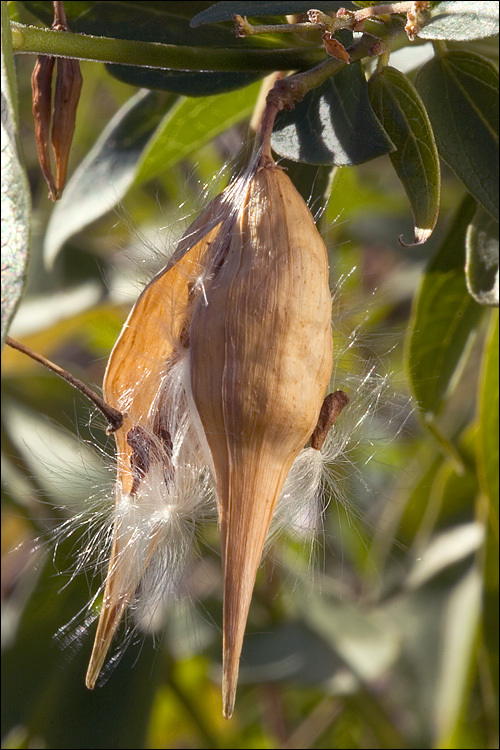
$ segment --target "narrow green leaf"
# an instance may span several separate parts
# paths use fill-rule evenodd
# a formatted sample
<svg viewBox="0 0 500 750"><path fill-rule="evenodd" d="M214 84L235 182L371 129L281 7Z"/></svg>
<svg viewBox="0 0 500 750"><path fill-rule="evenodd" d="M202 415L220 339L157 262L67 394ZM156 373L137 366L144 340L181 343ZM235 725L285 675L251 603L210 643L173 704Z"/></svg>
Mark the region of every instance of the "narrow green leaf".
<svg viewBox="0 0 500 750"><path fill-rule="evenodd" d="M205 96L244 87L270 70L295 69L310 65L324 59L325 54L318 34L316 44L299 43L289 34L257 35L238 39L234 33L234 23L207 23L195 28L190 26L191 18L201 11L210 10L211 3L175 1L142 3L107 0L99 2L74 2L65 7L70 31L63 38L49 30L26 26L19 27L23 39L23 50L73 56L106 62L108 71L117 78L132 85L169 91L191 96ZM48 26L53 22L53 8L50 2L23 2L24 6Z"/></svg>
<svg viewBox="0 0 500 750"><path fill-rule="evenodd" d="M385 67L380 71L371 77L368 86L371 103L378 118L397 149L390 153L392 163L405 189L411 204L415 225L413 245L423 244L432 233L438 217L440 197L440 163L432 129L424 104L412 83L404 74L392 67Z"/></svg>
<svg viewBox="0 0 500 750"><path fill-rule="evenodd" d="M473 521L467 523L457 524L440 533L433 536L414 564L407 577L406 584L411 589L420 587L449 567L478 552L484 542L484 528L479 522ZM442 483L442 492L446 493L446 480Z"/></svg>
<svg viewBox="0 0 500 750"><path fill-rule="evenodd" d="M182 99L177 103L163 120L150 140L139 162L134 184L139 185L163 172L177 162L197 150L203 145L236 123L251 115L260 87L259 83L238 91L194 100Z"/></svg>
<svg viewBox="0 0 500 750"><path fill-rule="evenodd" d="M460 720L466 699L467 690L470 683L469 676L473 663L482 603L482 577L476 561L450 591L443 619L442 646L438 668L438 682L436 690L433 724L435 728L435 738L432 746L438 748L461 747L453 743L453 735Z"/></svg>
<svg viewBox="0 0 500 750"><path fill-rule="evenodd" d="M470 52L453 50L440 55L423 66L418 73L415 82L425 104L431 121L440 155L447 163L474 197L495 219L498 215L499 194L498 153L498 71L488 59Z"/></svg>
<svg viewBox="0 0 500 750"><path fill-rule="evenodd" d="M313 7L324 12L337 10L342 7L352 8L353 3L349 2L320 0L313 3L299 0L271 0L255 2L251 0L246 2L225 1L214 3L209 8L198 13L191 21L191 27L195 28L205 24L231 20L234 14L245 16L258 16L281 15L303 13Z"/></svg>
<svg viewBox="0 0 500 750"><path fill-rule="evenodd" d="M486 341L483 358L483 372L480 385L479 404L479 420L478 453L479 475L483 487L488 495L496 520L498 520L499 484L499 335L498 312L492 316L489 334Z"/></svg>
<svg viewBox="0 0 500 750"><path fill-rule="evenodd" d="M421 412L429 419L439 411L446 393L453 383L453 377L466 348L469 337L476 328L483 310L468 294L463 271L465 259L465 236L468 225L475 211L475 202L468 195L460 207L442 244L423 277L420 287L415 296L411 324L407 337L407 362L410 385Z"/></svg>
<svg viewBox="0 0 500 750"><path fill-rule="evenodd" d="M19 156L17 128L17 92L15 81L8 9L6 3L1 4L1 39L2 43L1 56L2 114L1 123L2 157L1 196L2 257L1 341L3 345L9 326L22 296L25 284L29 254L31 202L27 178Z"/></svg>
<svg viewBox="0 0 500 750"><path fill-rule="evenodd" d="M499 223L486 213L482 208L478 208L467 231L466 240L466 279L469 292L479 304L495 306L499 306Z"/></svg>
<svg viewBox="0 0 500 750"><path fill-rule="evenodd" d="M491 2L470 0L466 1L447 0L433 4L430 13L431 17L428 23L421 29L418 36L425 39L469 40L498 35L499 13L499 3L495 1Z"/></svg>
<svg viewBox="0 0 500 750"><path fill-rule="evenodd" d="M370 103L367 84L360 63L353 63L341 69L338 73L310 92L290 111L280 112L277 117L272 138L272 147L278 154L294 161L342 166L348 166L364 162L394 150L394 145L378 120Z"/></svg>
<svg viewBox="0 0 500 750"><path fill-rule="evenodd" d="M183 72L172 70L157 70L143 67L107 64L106 68L111 75L123 82L134 86L154 89L176 93L192 97L198 97L217 94L245 87L262 77L264 74L257 73L217 72L198 71L194 72Z"/></svg>
<svg viewBox="0 0 500 750"><path fill-rule="evenodd" d="M267 630L266 633L249 633L243 646L242 657L242 665L239 678L240 684L250 684L291 680L297 680L306 684L319 684L332 677L339 665L331 646L317 633L304 623L298 622L284 623Z"/></svg>

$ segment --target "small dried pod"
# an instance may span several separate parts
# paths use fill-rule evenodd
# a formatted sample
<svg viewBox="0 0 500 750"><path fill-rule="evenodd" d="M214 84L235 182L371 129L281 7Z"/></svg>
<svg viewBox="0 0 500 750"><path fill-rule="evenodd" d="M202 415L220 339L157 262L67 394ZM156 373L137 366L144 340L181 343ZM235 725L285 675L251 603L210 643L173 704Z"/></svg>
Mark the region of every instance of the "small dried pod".
<svg viewBox="0 0 500 750"><path fill-rule="evenodd" d="M186 334L198 280L202 279L208 249L220 230L226 212L223 194L213 201L183 236L171 261L144 290L130 314L110 356L104 379L103 389L106 402L124 414L123 426L114 433L117 449L117 477L112 546L98 627L86 679L87 688L94 687L117 627L138 586L151 586L158 601L162 584L173 581L188 548L191 521L200 509L200 472L204 466L198 441L190 423L184 388L188 362ZM153 574L149 583L143 581L156 554L161 572L155 581ZM155 601L147 614L152 617Z"/></svg>
<svg viewBox="0 0 500 750"><path fill-rule="evenodd" d="M190 329L190 363L192 395L203 426L216 479L221 535L224 581L223 664L223 713L229 718L233 711L243 637L257 570L273 513L291 466L314 432L332 369L331 303L326 249L308 208L286 174L278 167L272 166L256 171L247 183L230 237L220 237L225 244L214 253L214 267L204 298L197 301Z"/></svg>
<svg viewBox="0 0 500 750"><path fill-rule="evenodd" d="M60 197L65 184L68 160L75 127L77 109L83 81L78 60L67 58L58 58L57 67L52 130L51 138L56 170L55 187L56 200Z"/></svg>
<svg viewBox="0 0 500 750"><path fill-rule="evenodd" d="M37 58L31 78L32 92L32 110L35 126L35 134L39 163L48 187L50 200L55 200L57 191L51 167L49 145L52 114L51 106L52 96L52 79L55 61L54 57L42 55Z"/></svg>

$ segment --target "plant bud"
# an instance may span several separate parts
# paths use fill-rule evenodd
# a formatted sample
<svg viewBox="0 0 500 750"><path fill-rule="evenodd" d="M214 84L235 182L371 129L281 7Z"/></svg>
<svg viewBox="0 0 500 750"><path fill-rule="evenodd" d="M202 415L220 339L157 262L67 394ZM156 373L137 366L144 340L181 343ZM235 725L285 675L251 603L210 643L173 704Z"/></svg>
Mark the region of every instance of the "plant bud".
<svg viewBox="0 0 500 750"><path fill-rule="evenodd" d="M326 250L310 211L286 174L275 165L256 172L247 182L229 239L222 237L214 254L205 297L197 300L190 329L190 368L192 395L205 432L217 484L224 578L223 710L226 717L232 716L244 632L257 570L273 512L292 464L315 429L332 368L331 305Z"/></svg>
<svg viewBox="0 0 500 750"><path fill-rule="evenodd" d="M114 434L117 448L116 508L112 537L112 546L101 610L94 646L87 673L86 684L90 689L94 687L116 629L155 554L160 557L161 574L171 581L186 550L185 535L192 518L196 513L195 500L190 498L194 470L174 471L173 442L186 442L186 406L183 402L183 384L175 385L182 375L178 369L187 350L185 346L194 289L203 272L207 249L219 231L224 216L224 194L215 199L183 236L171 261L144 290L130 314L110 356L104 379L103 390L107 403L125 414L123 424ZM174 381L171 391L177 389L177 396L164 395L169 379ZM159 575L152 585L159 588L161 580ZM172 573L166 570L170 554ZM188 464L196 463L191 455ZM182 496L182 505L176 501Z"/></svg>

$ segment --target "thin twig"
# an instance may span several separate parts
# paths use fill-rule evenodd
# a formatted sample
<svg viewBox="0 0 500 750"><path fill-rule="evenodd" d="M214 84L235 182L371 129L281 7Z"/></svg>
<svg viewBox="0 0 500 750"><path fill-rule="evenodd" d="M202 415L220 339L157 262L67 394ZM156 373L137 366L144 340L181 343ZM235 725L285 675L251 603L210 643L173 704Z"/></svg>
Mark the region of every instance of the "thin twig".
<svg viewBox="0 0 500 750"><path fill-rule="evenodd" d="M88 386L65 370L38 353L21 343L7 336L6 343L11 347L21 352L43 365L63 379L73 387L77 389L93 403L103 414L108 422L108 433L114 432L120 428L123 423L124 415L120 412L109 405Z"/></svg>

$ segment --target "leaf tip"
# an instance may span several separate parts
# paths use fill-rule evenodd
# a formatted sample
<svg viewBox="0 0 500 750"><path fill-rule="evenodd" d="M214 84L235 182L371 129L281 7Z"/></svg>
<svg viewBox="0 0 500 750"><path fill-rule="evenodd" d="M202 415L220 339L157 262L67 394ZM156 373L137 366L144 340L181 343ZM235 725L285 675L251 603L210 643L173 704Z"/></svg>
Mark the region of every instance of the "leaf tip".
<svg viewBox="0 0 500 750"><path fill-rule="evenodd" d="M403 240L403 235L400 235L398 239L399 244L403 247L412 247L424 244L428 240L431 235L433 230L430 228L415 228L414 237L413 242L408 243Z"/></svg>

